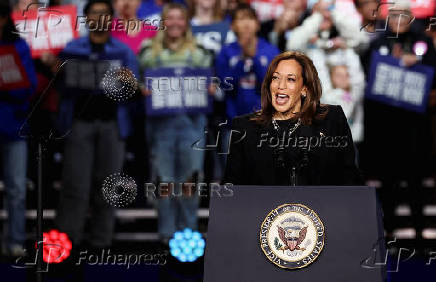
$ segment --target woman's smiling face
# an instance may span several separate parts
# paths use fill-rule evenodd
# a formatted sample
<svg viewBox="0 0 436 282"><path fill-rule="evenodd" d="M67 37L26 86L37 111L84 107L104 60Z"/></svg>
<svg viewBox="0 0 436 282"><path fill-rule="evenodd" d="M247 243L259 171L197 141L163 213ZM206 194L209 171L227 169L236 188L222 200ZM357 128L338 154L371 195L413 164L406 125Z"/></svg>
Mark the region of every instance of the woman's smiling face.
<svg viewBox="0 0 436 282"><path fill-rule="evenodd" d="M183 37L187 30L187 23L186 16L182 10L180 9L175 8L170 10L169 10L164 20L166 28L166 34L168 37L175 38L179 38Z"/></svg>
<svg viewBox="0 0 436 282"><path fill-rule="evenodd" d="M305 93L305 87L303 83L302 68L300 64L294 59L284 60L279 62L275 71L273 74L270 86L271 99L273 107L276 111L284 114L288 114L299 110L302 92Z"/></svg>

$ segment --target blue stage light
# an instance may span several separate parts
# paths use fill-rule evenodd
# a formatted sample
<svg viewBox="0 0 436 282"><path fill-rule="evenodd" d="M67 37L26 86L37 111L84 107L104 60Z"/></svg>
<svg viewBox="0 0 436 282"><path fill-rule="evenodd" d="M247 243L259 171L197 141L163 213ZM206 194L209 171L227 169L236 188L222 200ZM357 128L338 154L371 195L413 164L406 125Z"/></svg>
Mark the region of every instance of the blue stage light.
<svg viewBox="0 0 436 282"><path fill-rule="evenodd" d="M176 240L182 240L183 238L183 233L181 232L175 232L174 237Z"/></svg>
<svg viewBox="0 0 436 282"><path fill-rule="evenodd" d="M194 249L193 253L198 257L202 256L204 254L204 250L201 248L198 248Z"/></svg>
<svg viewBox="0 0 436 282"><path fill-rule="evenodd" d="M200 233L196 231L194 231L192 235L192 239L194 240L198 240L202 238L200 237L202 237Z"/></svg>
<svg viewBox="0 0 436 282"><path fill-rule="evenodd" d="M199 232L187 228L182 231L175 232L173 238L169 242L170 251L171 255L178 259L179 261L184 262L193 262L200 257L204 255L205 240L204 240Z"/></svg>

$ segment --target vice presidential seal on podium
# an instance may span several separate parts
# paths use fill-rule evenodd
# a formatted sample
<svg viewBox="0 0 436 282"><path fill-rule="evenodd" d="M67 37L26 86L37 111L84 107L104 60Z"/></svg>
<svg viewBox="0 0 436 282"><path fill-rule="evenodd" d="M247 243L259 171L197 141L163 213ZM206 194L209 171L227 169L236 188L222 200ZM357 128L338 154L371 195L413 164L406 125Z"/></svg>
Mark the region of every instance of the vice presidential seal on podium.
<svg viewBox="0 0 436 282"><path fill-rule="evenodd" d="M315 261L322 250L324 246L325 229L321 220L315 211L304 205L300 204L284 204L276 208L269 213L261 224L260 231L260 247L267 258L273 263L281 268L292 269L299 269L307 266Z"/></svg>

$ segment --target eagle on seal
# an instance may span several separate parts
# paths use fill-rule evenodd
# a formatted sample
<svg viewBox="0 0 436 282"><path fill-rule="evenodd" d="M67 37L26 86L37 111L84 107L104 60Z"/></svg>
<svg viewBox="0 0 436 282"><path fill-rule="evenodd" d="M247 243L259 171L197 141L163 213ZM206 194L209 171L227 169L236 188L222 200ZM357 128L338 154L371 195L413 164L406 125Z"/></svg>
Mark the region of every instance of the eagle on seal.
<svg viewBox="0 0 436 282"><path fill-rule="evenodd" d="M306 226L299 230L298 237L292 234L294 232L287 232L280 226L278 226L278 233L280 238L284 244L284 246L280 248L284 253L284 250L289 249L290 251L299 250L303 251L306 249L299 246L302 243L306 236L307 230L308 227Z"/></svg>

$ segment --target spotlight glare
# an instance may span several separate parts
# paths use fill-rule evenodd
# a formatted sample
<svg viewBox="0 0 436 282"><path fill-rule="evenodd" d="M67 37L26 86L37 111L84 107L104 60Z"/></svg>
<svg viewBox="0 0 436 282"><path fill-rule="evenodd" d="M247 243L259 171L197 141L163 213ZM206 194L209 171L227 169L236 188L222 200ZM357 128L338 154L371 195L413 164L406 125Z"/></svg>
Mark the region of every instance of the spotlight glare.
<svg viewBox="0 0 436 282"><path fill-rule="evenodd" d="M203 255L204 253L205 242L200 233L187 228L182 231L175 232L173 238L169 240L170 251L171 255L178 259L181 262L193 262Z"/></svg>
<svg viewBox="0 0 436 282"><path fill-rule="evenodd" d="M65 260L70 256L70 252L72 248L72 244L67 235L58 231L54 229L46 233L45 231L43 234L43 258L44 262L49 263L59 263Z"/></svg>
<svg viewBox="0 0 436 282"><path fill-rule="evenodd" d="M175 239L171 239L169 242L169 245L171 249L177 248L178 245L176 240Z"/></svg>
<svg viewBox="0 0 436 282"><path fill-rule="evenodd" d="M204 239L200 239L197 243L198 247L203 248L205 247L205 243Z"/></svg>
<svg viewBox="0 0 436 282"><path fill-rule="evenodd" d="M181 232L177 232L174 234L174 238L177 240L182 240L183 238L183 234Z"/></svg>

